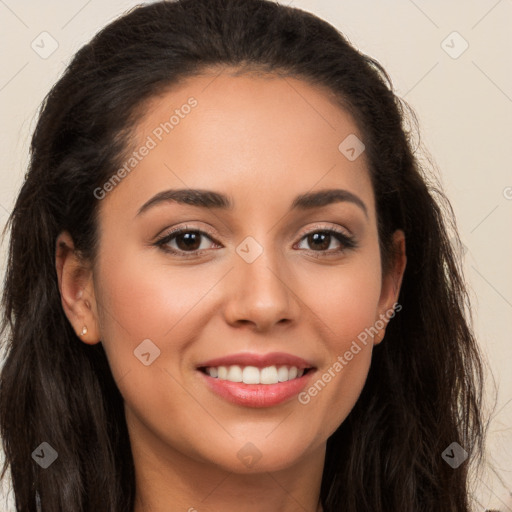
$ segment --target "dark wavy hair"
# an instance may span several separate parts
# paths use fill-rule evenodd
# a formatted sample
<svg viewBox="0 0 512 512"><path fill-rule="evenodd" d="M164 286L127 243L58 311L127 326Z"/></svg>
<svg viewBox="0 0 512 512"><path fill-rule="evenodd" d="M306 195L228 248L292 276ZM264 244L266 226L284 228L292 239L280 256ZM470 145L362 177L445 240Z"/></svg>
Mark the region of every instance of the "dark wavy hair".
<svg viewBox="0 0 512 512"><path fill-rule="evenodd" d="M393 259L391 233L400 228L406 233L407 263L399 298L402 309L388 325L385 340L375 347L366 384L353 410L328 440L320 497L325 512L470 511L470 467L482 461L485 426L481 412L485 368L471 326L470 302L457 252L458 240L453 213L433 174L415 149L418 123L411 108L393 92L392 81L378 62L354 48L337 29L312 14L266 0L181 0L154 3L136 8L108 25L78 52L42 104L32 141L30 167L7 225L11 232L4 292L2 330L6 355L0 382L0 431L6 458L1 477L10 468L17 511L35 512L38 500L44 512L131 512L134 506L135 478L122 398L112 376L102 344L88 345L79 341L62 308L55 266L56 239L64 229L70 233L83 259L94 262L98 249L98 201L92 192L106 182L118 167L146 102L182 80L212 69L261 72L296 78L327 88L355 121L363 136L377 208L379 240L384 270ZM32 451L44 440L58 451L58 459L45 471L31 460ZM469 459L455 470L443 460L442 452L455 441L469 453Z"/></svg>

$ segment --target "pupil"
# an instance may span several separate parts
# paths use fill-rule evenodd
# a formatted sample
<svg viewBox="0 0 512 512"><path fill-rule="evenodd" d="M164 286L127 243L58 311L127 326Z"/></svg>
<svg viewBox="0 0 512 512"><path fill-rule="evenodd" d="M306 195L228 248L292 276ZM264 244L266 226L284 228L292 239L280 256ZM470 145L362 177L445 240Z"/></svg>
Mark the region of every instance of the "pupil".
<svg viewBox="0 0 512 512"><path fill-rule="evenodd" d="M316 242L321 241L321 246L317 245L318 248L323 249L327 249L329 246L329 239L330 235L325 233L315 233L309 236L311 237L309 238ZM321 236L323 240L320 240L320 238ZM314 245L316 244L311 244Z"/></svg>
<svg viewBox="0 0 512 512"><path fill-rule="evenodd" d="M186 233L178 236L176 239L177 244L180 249L184 249L195 250L200 246L198 233ZM181 248L180 246L180 240L186 241Z"/></svg>

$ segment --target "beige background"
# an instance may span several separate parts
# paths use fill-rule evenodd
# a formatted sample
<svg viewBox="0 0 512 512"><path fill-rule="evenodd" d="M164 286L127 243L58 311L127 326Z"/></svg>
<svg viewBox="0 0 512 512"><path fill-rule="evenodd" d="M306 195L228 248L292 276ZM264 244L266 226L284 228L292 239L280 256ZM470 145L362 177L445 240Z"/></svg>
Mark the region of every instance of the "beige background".
<svg viewBox="0 0 512 512"><path fill-rule="evenodd" d="M451 1L435 0L397 0L384 2L365 0L286 0L282 2L310 11L332 23L343 32L356 47L380 61L392 77L397 93L406 99L417 112L421 125L422 139L439 167L445 189L454 207L462 240L466 246L465 267L474 303L475 327L499 387L497 404L491 425L488 461L483 478L478 479L475 509L493 508L512 512L512 344L510 334L512 326L512 240L511 236L512 192L512 0ZM0 139L0 229L4 224L26 171L29 139L39 104L75 52L108 22L137 3L129 0L44 0L0 0L0 104L1 116ZM30 47L45 38L45 49L51 49L52 40L41 32L48 32L59 47L45 59ZM13 511L12 494L8 500L2 495L0 499L0 511ZM5 242L0 255L0 272L5 270Z"/></svg>

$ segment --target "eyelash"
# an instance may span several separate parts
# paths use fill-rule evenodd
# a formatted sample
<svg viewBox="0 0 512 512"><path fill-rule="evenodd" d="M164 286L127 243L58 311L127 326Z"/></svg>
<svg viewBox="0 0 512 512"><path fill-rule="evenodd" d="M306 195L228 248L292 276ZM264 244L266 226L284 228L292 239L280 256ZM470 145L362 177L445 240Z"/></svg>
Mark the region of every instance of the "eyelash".
<svg viewBox="0 0 512 512"><path fill-rule="evenodd" d="M154 244L162 250L168 253L184 258L188 258L195 257L201 254L205 250L186 251L171 249L166 245L178 236L185 233L194 233L206 236L216 243L211 233L198 229L185 226L171 231L158 239ZM327 257L342 253L346 250L349 250L358 247L354 237L340 231L330 228L318 228L307 232L301 236L300 241L310 235L318 233L332 235L342 246L341 248L329 251L319 251L309 250L318 258Z"/></svg>

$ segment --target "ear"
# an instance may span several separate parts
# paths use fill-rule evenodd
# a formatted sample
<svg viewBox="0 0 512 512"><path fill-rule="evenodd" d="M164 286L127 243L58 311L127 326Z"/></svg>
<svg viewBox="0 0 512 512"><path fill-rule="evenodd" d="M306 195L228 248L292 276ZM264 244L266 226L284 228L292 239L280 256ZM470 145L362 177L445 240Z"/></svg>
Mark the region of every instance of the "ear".
<svg viewBox="0 0 512 512"><path fill-rule="evenodd" d="M56 243L56 257L55 261L62 306L67 317L78 337L85 343L93 345L100 341L97 310L92 277L92 272L84 263L75 250L72 238L69 233L64 231L58 237Z"/></svg>
<svg viewBox="0 0 512 512"><path fill-rule="evenodd" d="M378 332L374 337L374 345L378 344L383 340L386 328L388 323L395 314L395 304L397 304L406 264L405 233L401 230L396 230L393 234L391 257L392 258L386 274L382 276L382 282L381 293L378 306L378 315L375 322L375 326ZM396 311L401 310L401 305L397 305Z"/></svg>

